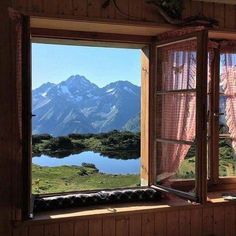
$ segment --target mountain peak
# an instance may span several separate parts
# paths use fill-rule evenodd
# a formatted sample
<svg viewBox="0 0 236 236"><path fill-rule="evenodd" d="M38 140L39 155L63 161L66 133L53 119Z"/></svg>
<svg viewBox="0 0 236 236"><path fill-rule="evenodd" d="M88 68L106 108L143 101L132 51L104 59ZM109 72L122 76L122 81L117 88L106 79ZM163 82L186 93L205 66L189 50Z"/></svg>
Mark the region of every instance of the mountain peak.
<svg viewBox="0 0 236 236"><path fill-rule="evenodd" d="M61 85L69 87L67 88L76 89L76 88L79 89L96 88L98 88L98 86L92 83L87 79L85 78L87 77L83 76L76 74L78 75L73 75L71 76L66 80L58 84Z"/></svg>

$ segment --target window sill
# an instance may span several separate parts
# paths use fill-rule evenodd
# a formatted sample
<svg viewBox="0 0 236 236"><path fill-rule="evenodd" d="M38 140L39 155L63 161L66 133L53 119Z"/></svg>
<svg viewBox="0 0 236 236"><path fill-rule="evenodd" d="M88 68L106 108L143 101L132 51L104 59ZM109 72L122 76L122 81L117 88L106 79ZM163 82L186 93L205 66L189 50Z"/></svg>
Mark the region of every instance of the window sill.
<svg viewBox="0 0 236 236"><path fill-rule="evenodd" d="M28 220L23 223L25 224L40 224L45 222L50 223L48 222L71 220L82 219L98 217L115 216L120 216L129 214L146 213L153 213L159 211L173 211L182 209L198 208L209 207L215 205L235 205L235 201L229 201L222 198L222 192L213 192L208 194L208 199L206 205L197 204L175 197L171 197L171 199L161 201L157 203L149 202L118 204L115 204L89 207L77 208L65 210L61 210L45 212L39 213L35 215L34 219Z"/></svg>
<svg viewBox="0 0 236 236"><path fill-rule="evenodd" d="M144 202L140 203L113 204L109 205L97 206L65 210L46 212L36 214L33 220L30 220L35 222L39 221L58 220L62 219L77 218L75 217L82 218L88 218L97 216L120 215L129 213L152 212L158 210L163 210L175 207L176 208L186 206L193 206L190 202L180 199L172 201L174 200L161 201L157 203Z"/></svg>

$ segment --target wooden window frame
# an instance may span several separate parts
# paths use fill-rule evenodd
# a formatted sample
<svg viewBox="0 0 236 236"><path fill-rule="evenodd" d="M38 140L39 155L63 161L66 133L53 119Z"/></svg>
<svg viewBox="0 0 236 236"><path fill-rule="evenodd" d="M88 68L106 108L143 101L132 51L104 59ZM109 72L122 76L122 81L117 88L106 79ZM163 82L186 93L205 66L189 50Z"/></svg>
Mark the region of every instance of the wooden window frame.
<svg viewBox="0 0 236 236"><path fill-rule="evenodd" d="M155 45L157 47L165 45L173 44L187 40L196 39L197 47L197 76L196 89L193 89L196 93L196 131L197 129L196 137L197 141L196 142L197 157L196 162L196 179L184 181L180 180L175 181L173 187L165 187L161 185L156 185L156 170L153 171L154 174L153 179L153 187L172 193L184 198L201 203L205 203L207 199L207 173L206 146L206 142L205 137L207 136L206 132L207 128L206 126L207 122L207 110L205 98L207 93L207 82L199 78L207 78L207 54L208 30L199 30L201 31L190 33L184 33L183 35L168 39L156 42ZM196 197L192 196L184 191L189 189L190 186L195 186L196 192ZM193 142L166 140L167 142L178 143L193 144ZM158 80L158 73L156 67L155 74L155 79L156 83ZM168 91L168 93L173 93L177 91ZM155 83L155 89L157 92L157 85ZM187 90L183 92L191 92L192 90ZM156 138L154 134L154 140L157 141L157 136ZM178 189L178 188L183 186L183 190ZM156 119L155 115L154 115L153 120L157 120ZM156 60L154 64L158 64ZM153 153L157 153L155 149ZM153 166L157 166L155 162ZM153 113L156 114L155 109ZM157 53L156 49L154 53ZM156 59L157 60L158 56L157 54ZM156 148L156 145L153 147Z"/></svg>
<svg viewBox="0 0 236 236"><path fill-rule="evenodd" d="M219 89L220 81L220 59L221 53L219 47L214 50L214 57L211 69L212 78L212 82L209 87L210 91L209 92L210 99L209 112L209 137L210 135L209 144L209 150L208 154L209 158L209 182L208 180L209 191L232 190L236 189L235 185L236 183L236 176L224 177L220 177L219 172L219 136L220 138L219 129L219 107L220 93Z"/></svg>
<svg viewBox="0 0 236 236"><path fill-rule="evenodd" d="M151 128L150 124L151 116L149 116L151 95L149 91L152 86L150 82L154 81L151 79L150 64L151 59L150 57L152 37L148 36L134 35L128 35L108 33L85 32L77 31L63 30L39 28L31 28L31 42L44 42L61 44L84 45L94 45L100 46L104 45L112 47L131 48L137 48L142 50L141 61L142 65L141 78L141 147L141 170L140 174L141 180L141 186L150 186L150 174L152 170L151 165L151 158L152 158L150 150L151 139L150 132ZM31 196L31 159L31 145L26 144L25 149L30 161L27 165L27 170L24 175L27 183L28 191L24 193ZM23 89L28 91L25 94L25 99L27 106L25 106L26 110L25 114L31 114L31 92L31 80L27 81ZM31 126L31 116L23 115L24 127L28 127L26 130L26 135L30 141L32 135L31 128L29 129L29 122ZM62 195L76 193L95 192L93 191L73 191L73 192L45 194L39 194L39 196L46 196ZM29 213L30 206L28 204L27 208Z"/></svg>
<svg viewBox="0 0 236 236"><path fill-rule="evenodd" d="M153 130L155 123L153 108L155 103L154 99L155 91L155 80L156 74L155 65L156 49L154 36L130 35L110 33L83 32L77 31L40 28L31 28L31 36L32 38L56 40L59 43L64 40L79 40L82 42L102 42L107 44L116 45L143 45L142 52L142 65L141 100L141 155L141 181L142 185L152 186L156 183L155 156L155 146L153 141L155 137ZM24 193L25 198L24 211L23 210L26 219L30 209L28 198L31 193L31 153L29 153L29 142L27 143L23 150L28 159L23 163L24 167L24 179L26 183ZM200 162L197 164L200 171L200 175L198 175L199 197L200 195L199 202L204 203L206 202L207 190L207 183L206 158L202 156ZM211 141L209 146L210 162L215 166L210 168L210 176L214 176L208 180L209 189L219 190L223 182L224 184L226 180L221 180L220 184L217 177L216 165L218 165L213 157L216 153L214 147L216 140ZM23 103L25 107L23 114L23 129L31 124L31 117L27 116L31 113L31 81L25 81L23 86L25 91L26 91ZM204 46L198 43L201 52L198 60L202 60L199 74L205 73L207 64L203 59L203 54L206 53ZM176 186L182 186L183 189L187 189L192 183L192 181L176 181ZM216 66L218 62L215 57L212 69L213 77L217 79L217 73ZM31 129L25 128L25 134L26 140L31 139ZM210 119L210 127L211 131L216 126L215 121L211 114ZM207 40L206 33L199 36L201 42ZM236 183L236 179L231 178L227 184L231 184ZM198 124L198 128L204 127L206 133L206 122L203 124ZM201 84L197 89L199 94L201 92ZM200 114L197 116L201 116L204 109L200 109ZM200 140L199 142L204 142L204 140ZM215 100L211 101L216 104ZM204 152L204 150L200 150L200 152ZM212 86L216 86L214 83ZM213 186L216 188L211 188Z"/></svg>

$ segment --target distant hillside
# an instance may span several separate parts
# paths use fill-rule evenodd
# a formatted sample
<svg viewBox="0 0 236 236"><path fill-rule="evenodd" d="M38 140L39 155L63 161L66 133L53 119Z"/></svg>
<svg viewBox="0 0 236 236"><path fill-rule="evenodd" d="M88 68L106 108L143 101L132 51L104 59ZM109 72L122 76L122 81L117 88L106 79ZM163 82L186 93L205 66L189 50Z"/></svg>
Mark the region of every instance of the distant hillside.
<svg viewBox="0 0 236 236"><path fill-rule="evenodd" d="M37 115L33 119L33 134L48 133L56 136L61 135L66 135L70 133L95 133L111 131L115 129L122 130L139 131L140 124L140 120L139 116L140 112L140 87L137 86L127 81L118 81L101 88L91 82L83 76L76 75L70 77L65 81L58 84L46 83L33 91L32 106L32 112Z"/></svg>

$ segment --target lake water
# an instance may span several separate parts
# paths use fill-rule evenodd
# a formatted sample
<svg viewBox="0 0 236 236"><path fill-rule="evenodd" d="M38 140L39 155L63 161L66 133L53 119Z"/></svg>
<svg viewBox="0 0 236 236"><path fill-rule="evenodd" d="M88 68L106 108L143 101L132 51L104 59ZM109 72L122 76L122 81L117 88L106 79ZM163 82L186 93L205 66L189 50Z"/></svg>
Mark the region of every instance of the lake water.
<svg viewBox="0 0 236 236"><path fill-rule="evenodd" d="M99 153L95 153L91 151L87 151L79 154L73 154L63 158L57 158L44 155L33 157L33 164L44 166L52 167L59 166L68 165L66 166L74 165L81 166L82 163L91 163L95 165L99 170L101 172L111 174L139 174L140 170L140 158L136 159L132 159L126 160L110 158L105 156L100 155Z"/></svg>

